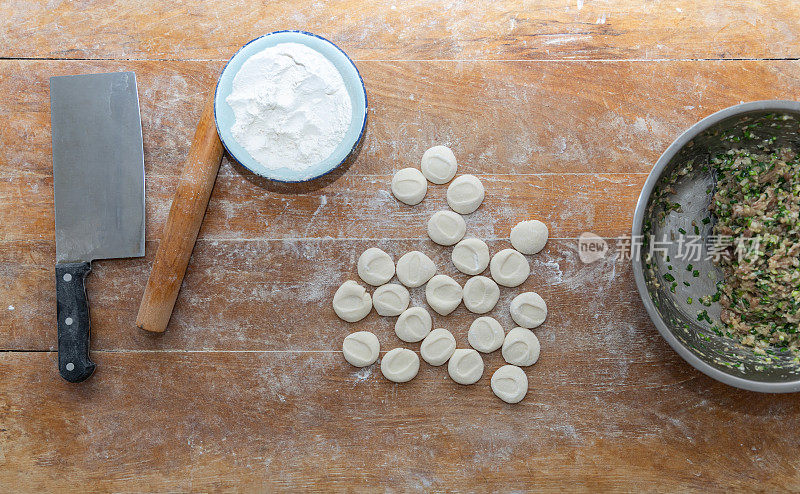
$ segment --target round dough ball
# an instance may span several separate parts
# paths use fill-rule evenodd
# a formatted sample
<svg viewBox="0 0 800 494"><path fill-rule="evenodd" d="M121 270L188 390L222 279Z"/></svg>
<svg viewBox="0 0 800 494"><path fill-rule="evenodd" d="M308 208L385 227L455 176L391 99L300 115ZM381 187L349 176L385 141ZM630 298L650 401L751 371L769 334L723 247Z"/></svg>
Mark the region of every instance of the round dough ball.
<svg viewBox="0 0 800 494"><path fill-rule="evenodd" d="M505 334L500 324L495 318L484 316L476 319L471 325L468 332L468 343L475 349L484 353L490 353L500 348L504 342Z"/></svg>
<svg viewBox="0 0 800 494"><path fill-rule="evenodd" d="M473 212L480 206L484 199L485 195L485 190L483 185L477 177L468 174L457 177L448 187L447 194L447 201L451 209L461 214L469 214Z"/></svg>
<svg viewBox="0 0 800 494"><path fill-rule="evenodd" d="M400 201L409 205L415 205L421 202L424 198L427 192L427 182L424 175L418 170L414 168L404 168L395 173L391 182L391 190L393 195Z"/></svg>
<svg viewBox="0 0 800 494"><path fill-rule="evenodd" d="M420 354L427 363L433 366L438 366L444 364L451 356L455 350L456 346L456 342L454 336L447 330L443 328L437 328L425 337L420 347Z"/></svg>
<svg viewBox="0 0 800 494"><path fill-rule="evenodd" d="M375 290L372 296L374 306L377 313L382 316L397 316L407 309L410 301L410 295L407 289L399 284L394 283L381 286Z"/></svg>
<svg viewBox="0 0 800 494"><path fill-rule="evenodd" d="M366 289L354 281L348 280L341 285L335 293L332 304L334 310L338 317L348 322L356 322L362 319L368 315L372 308L372 303L370 295L366 291Z"/></svg>
<svg viewBox="0 0 800 494"><path fill-rule="evenodd" d="M523 283L528 277L530 273L530 268L527 259L520 253L513 249L504 249L494 255L491 260L490 265L490 271L493 279L500 285L507 287L516 287Z"/></svg>
<svg viewBox="0 0 800 494"><path fill-rule="evenodd" d="M364 251L359 258L357 264L358 274L363 281L374 286L379 286L385 284L394 276L395 270L395 266L391 257L381 249L372 247Z"/></svg>
<svg viewBox="0 0 800 494"><path fill-rule="evenodd" d="M401 313L395 324L395 333L401 340L409 343L421 341L430 333L432 326L432 319L428 311L421 307L412 307Z"/></svg>
<svg viewBox="0 0 800 494"><path fill-rule="evenodd" d="M419 358L416 353L411 350L403 348L396 348L389 351L381 360L381 373L389 380L397 383L401 383L409 381L417 375L420 365Z"/></svg>
<svg viewBox="0 0 800 494"><path fill-rule="evenodd" d="M423 175L431 182L435 184L443 184L448 182L455 176L457 169L457 162L452 150L445 146L438 145L430 148L424 152L421 162L421 170Z"/></svg>
<svg viewBox="0 0 800 494"><path fill-rule="evenodd" d="M535 254L541 251L544 247L549 237L548 227L542 222L537 220L521 221L511 229L510 240L513 247L518 251L524 254Z"/></svg>
<svg viewBox="0 0 800 494"><path fill-rule="evenodd" d="M404 285L410 288L418 287L423 285L433 277L436 272L436 267L433 261L426 255L419 251L412 251L401 256L397 263L396 272L398 280Z"/></svg>
<svg viewBox="0 0 800 494"><path fill-rule="evenodd" d="M446 275L436 275L426 284L426 299L430 307L440 315L445 316L453 312L460 303L462 299L462 287L452 278Z"/></svg>
<svg viewBox="0 0 800 494"><path fill-rule="evenodd" d="M429 219L427 227L428 234L432 241L440 245L447 246L453 245L460 241L464 236L466 232L466 222L462 216L451 211L438 211Z"/></svg>
<svg viewBox="0 0 800 494"><path fill-rule="evenodd" d="M473 384L481 378L484 368L484 363L479 353L473 349L456 349L450 359L448 365L448 372L451 378L457 383L465 385Z"/></svg>
<svg viewBox="0 0 800 494"><path fill-rule="evenodd" d="M463 290L463 301L468 310L477 314L483 314L492 310L499 300L500 292L498 285L490 278L483 276L476 276L469 279L465 284Z"/></svg>
<svg viewBox="0 0 800 494"><path fill-rule="evenodd" d="M547 315L547 307L545 301L535 292L526 292L516 296L511 302L510 307L510 311L512 318L517 325L521 327L530 329L535 328L542 324L545 320Z"/></svg>
<svg viewBox="0 0 800 494"><path fill-rule="evenodd" d="M505 402L512 404L520 402L525 396L528 390L528 382L527 377L521 368L513 365L504 365L497 370L492 376L491 381L491 388L495 395Z"/></svg>
<svg viewBox="0 0 800 494"><path fill-rule="evenodd" d="M452 262L459 271L469 275L477 275L481 273L488 267L490 258L488 245L483 241L476 238L466 238L456 244L452 252Z"/></svg>
<svg viewBox="0 0 800 494"><path fill-rule="evenodd" d="M349 335L344 339L343 346L343 353L347 362L356 367L364 367L372 364L378 359L380 347L378 339L373 333L366 331L359 331Z"/></svg>
<svg viewBox="0 0 800 494"><path fill-rule="evenodd" d="M506 335L502 348L502 353L503 357L507 363L519 366L529 366L534 364L538 359L540 352L540 344L538 339L532 331L517 326Z"/></svg>

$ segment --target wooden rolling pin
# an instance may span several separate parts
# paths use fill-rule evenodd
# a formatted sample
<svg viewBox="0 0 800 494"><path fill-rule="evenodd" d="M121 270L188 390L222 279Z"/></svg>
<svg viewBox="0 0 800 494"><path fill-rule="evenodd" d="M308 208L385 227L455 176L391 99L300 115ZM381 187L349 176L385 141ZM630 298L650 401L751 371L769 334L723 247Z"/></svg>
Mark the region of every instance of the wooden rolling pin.
<svg viewBox="0 0 800 494"><path fill-rule="evenodd" d="M139 328L153 332L164 332L169 322L213 188L223 153L223 147L216 130L214 112L214 91L212 90L201 116L192 143L169 213L135 323Z"/></svg>

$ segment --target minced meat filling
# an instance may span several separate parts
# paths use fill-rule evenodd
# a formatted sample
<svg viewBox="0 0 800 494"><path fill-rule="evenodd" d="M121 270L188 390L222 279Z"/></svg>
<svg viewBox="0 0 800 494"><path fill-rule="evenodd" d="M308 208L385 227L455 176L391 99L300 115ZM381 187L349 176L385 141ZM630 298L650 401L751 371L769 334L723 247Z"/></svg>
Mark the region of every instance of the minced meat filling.
<svg viewBox="0 0 800 494"><path fill-rule="evenodd" d="M712 232L716 239L731 238L732 242L727 255L719 257L717 262L724 274L724 280L719 286L719 301L722 307L721 318L727 334L754 348L756 353L763 354L769 346L800 354L800 259L800 225L798 219L800 211L800 158L797 152L787 148L771 149L766 143L752 150L738 149L716 156L711 163L716 172L717 184L710 208L717 221Z"/></svg>

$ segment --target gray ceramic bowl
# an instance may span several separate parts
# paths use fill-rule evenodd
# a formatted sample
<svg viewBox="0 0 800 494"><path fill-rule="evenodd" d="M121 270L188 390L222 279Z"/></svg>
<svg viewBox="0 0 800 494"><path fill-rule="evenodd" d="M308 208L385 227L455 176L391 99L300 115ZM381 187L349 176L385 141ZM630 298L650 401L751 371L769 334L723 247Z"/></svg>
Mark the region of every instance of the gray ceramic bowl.
<svg viewBox="0 0 800 494"><path fill-rule="evenodd" d="M788 352L762 356L728 338L716 335L711 326L719 323L720 308L715 302L709 307L699 305L698 298L716 292L716 282L722 279L721 272L708 260L705 246L701 260L687 254L687 245L674 240L685 231L691 236L697 227L704 246L713 225L708 210L714 183L711 171L698 166L675 182L674 191L667 194L669 201L680 203L682 208L659 219L667 181L674 171L681 169L691 160L696 164L707 163L710 156L735 147L745 146L754 132L758 139L774 137L778 144L789 144L800 148L800 102L775 100L744 103L727 108L703 119L686 131L672 143L657 162L645 183L635 210L632 232L634 238L640 238L647 230L665 255L657 253L647 262L648 247L632 257L636 284L647 311L661 335L692 366L711 377L732 386L760 392L792 392L800 390L800 361ZM673 273L677 286L664 282L664 273Z"/></svg>

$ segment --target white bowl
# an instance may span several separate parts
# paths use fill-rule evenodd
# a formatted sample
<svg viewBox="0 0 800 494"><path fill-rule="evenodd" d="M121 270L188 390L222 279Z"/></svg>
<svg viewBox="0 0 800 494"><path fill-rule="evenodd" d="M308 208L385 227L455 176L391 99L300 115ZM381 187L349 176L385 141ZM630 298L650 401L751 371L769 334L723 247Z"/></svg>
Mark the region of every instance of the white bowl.
<svg viewBox="0 0 800 494"><path fill-rule="evenodd" d="M226 150L236 161L254 173L269 179L284 182L301 182L315 179L333 170L346 161L357 148L365 129L367 113L367 99L364 83L354 63L341 49L331 42L319 36L301 31L278 31L257 38L244 45L230 60L222 71L216 88L214 109L217 131ZM236 141L231 133L231 129L235 121L233 110L226 101L232 90L233 79L247 59L267 48L275 46L282 43L299 43L315 50L329 60L340 73L351 101L352 113L350 125L343 139L330 156L310 168L300 171L290 169L286 167L270 169L259 163Z"/></svg>

